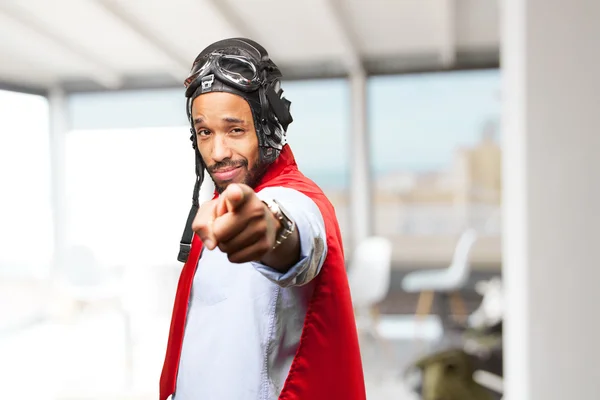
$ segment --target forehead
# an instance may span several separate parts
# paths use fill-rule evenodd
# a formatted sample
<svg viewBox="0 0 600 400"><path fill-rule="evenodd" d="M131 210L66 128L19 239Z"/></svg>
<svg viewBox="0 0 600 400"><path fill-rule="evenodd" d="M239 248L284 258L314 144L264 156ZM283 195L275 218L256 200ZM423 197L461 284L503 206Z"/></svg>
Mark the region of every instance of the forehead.
<svg viewBox="0 0 600 400"><path fill-rule="evenodd" d="M226 116L237 117L251 117L251 111L248 102L240 96L225 92L209 92L201 95L194 99L192 105L192 116L202 116L209 119L212 117L217 118Z"/></svg>

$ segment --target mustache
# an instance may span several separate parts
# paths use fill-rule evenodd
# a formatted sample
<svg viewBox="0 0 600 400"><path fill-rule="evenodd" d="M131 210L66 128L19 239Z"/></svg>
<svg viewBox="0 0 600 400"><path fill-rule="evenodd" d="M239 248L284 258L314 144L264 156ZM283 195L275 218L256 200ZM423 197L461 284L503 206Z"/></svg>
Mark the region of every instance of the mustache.
<svg viewBox="0 0 600 400"><path fill-rule="evenodd" d="M239 160L225 159L210 166L206 166L209 173L213 173L219 170L226 168L230 168L247 167L248 165L248 161L246 160Z"/></svg>

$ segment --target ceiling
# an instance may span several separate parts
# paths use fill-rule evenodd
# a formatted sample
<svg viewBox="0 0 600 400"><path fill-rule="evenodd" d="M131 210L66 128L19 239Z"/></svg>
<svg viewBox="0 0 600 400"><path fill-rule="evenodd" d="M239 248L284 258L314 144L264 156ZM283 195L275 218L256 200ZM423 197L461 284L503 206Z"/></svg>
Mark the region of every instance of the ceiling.
<svg viewBox="0 0 600 400"><path fill-rule="evenodd" d="M0 0L0 87L38 93L59 85L68 92L181 86L194 58L207 45L222 38L240 36L252 38L263 45L288 79L304 79L345 76L349 71L365 71L368 75L440 70L497 67L499 62L499 21L497 0L50 0Z"/></svg>

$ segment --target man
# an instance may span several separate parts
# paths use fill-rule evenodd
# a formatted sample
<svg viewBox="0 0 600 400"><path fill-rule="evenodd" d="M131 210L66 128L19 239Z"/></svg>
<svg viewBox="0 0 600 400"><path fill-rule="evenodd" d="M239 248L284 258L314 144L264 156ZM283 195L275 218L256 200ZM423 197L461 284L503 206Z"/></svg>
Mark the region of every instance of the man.
<svg viewBox="0 0 600 400"><path fill-rule="evenodd" d="M183 237L179 259L185 262L178 287L160 388L160 400L173 396L177 400L333 400L363 400L366 396L355 324L345 270L341 238L333 207L319 188L299 172L289 145L285 144L285 132L292 118L289 112L290 102L283 98L280 83L281 73L262 46L248 39L227 39L213 44L199 54L186 81L187 110L195 150L197 179L194 191L194 202ZM208 172L216 187L215 199L198 206L198 192L204 170Z"/></svg>

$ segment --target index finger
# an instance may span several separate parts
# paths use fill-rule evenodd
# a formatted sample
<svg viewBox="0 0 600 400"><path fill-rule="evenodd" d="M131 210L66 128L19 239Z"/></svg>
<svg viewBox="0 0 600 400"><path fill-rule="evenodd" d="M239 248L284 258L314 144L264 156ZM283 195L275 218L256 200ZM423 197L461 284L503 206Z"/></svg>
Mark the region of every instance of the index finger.
<svg viewBox="0 0 600 400"><path fill-rule="evenodd" d="M244 205L254 192L249 186L242 184L230 184L222 194L223 199L227 212L231 212L240 209Z"/></svg>

